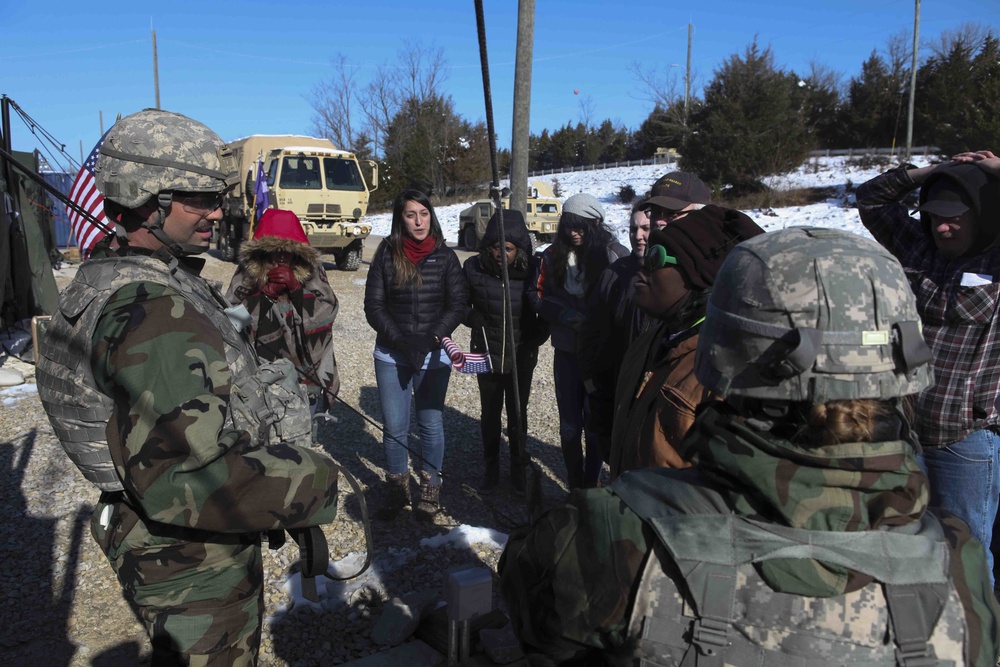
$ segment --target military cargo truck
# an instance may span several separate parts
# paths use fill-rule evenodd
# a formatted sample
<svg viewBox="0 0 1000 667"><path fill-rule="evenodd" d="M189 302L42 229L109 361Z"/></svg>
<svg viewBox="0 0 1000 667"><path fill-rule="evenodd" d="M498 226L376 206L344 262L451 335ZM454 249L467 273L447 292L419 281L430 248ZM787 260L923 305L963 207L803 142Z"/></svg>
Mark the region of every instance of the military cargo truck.
<svg viewBox="0 0 1000 667"><path fill-rule="evenodd" d="M365 174L355 154L337 149L330 140L296 135L254 135L226 145L236 160L241 176L235 188L229 192L223 203L223 219L218 229L217 246L225 260L236 261L240 244L252 236L254 197L258 157L262 156L266 175L270 207L291 210L298 216L311 245L322 253L332 254L339 270L357 270L360 265L364 240L370 233L372 227L361 220L367 211L370 191L377 189L377 163L365 160Z"/></svg>
<svg viewBox="0 0 1000 667"><path fill-rule="evenodd" d="M555 197L550 185L543 181L534 181L530 183L526 205L525 220L533 246L554 240L562 209L560 201ZM487 223L494 213L495 207L493 200L488 199L478 201L460 212L460 240L466 249L475 250L485 231ZM505 209L510 206L509 196L501 199L501 206Z"/></svg>

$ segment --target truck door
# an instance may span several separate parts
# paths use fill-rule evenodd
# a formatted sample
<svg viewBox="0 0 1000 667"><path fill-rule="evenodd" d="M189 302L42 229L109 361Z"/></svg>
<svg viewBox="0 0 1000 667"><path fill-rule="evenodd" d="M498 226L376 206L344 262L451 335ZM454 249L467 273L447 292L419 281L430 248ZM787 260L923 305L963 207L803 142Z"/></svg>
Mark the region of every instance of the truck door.
<svg viewBox="0 0 1000 667"><path fill-rule="evenodd" d="M324 184L326 191L326 206L328 215L333 218L356 221L367 207L367 189L356 160L341 157L323 157Z"/></svg>

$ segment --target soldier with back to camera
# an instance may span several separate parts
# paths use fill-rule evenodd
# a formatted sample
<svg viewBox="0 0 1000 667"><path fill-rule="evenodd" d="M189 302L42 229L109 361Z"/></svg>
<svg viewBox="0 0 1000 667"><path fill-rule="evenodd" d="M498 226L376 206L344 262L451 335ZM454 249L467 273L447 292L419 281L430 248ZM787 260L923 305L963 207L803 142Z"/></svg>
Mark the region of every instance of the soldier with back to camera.
<svg viewBox="0 0 1000 667"><path fill-rule="evenodd" d="M205 125L179 114L148 109L120 119L107 135L94 171L109 220L115 221L116 233L93 258L82 264L43 337L38 368L39 394L62 446L86 477L102 490L91 520L91 531L121 581L125 596L145 624L153 646L153 665L255 665L264 607L260 532L299 529L331 522L336 513L337 467L331 458L309 449L309 415L290 363L277 363L267 377L290 375L290 382L267 389L246 326L246 309L229 307L219 290L198 275L205 261L192 256L207 250L225 191L234 181L221 139ZM277 400L279 386L288 390L283 400Z"/></svg>
<svg viewBox="0 0 1000 667"><path fill-rule="evenodd" d="M930 352L921 336L916 305L901 265L878 244L839 230L792 228L744 240L729 253L715 280L694 364L699 381L724 401L704 405L682 446L695 468L632 470L606 488L576 492L525 532L512 534L500 562L501 584L516 631L535 664L752 665L994 665L997 656L1000 612L990 587L983 549L959 519L927 513L928 483L915 458L918 449L900 402L931 384Z"/></svg>

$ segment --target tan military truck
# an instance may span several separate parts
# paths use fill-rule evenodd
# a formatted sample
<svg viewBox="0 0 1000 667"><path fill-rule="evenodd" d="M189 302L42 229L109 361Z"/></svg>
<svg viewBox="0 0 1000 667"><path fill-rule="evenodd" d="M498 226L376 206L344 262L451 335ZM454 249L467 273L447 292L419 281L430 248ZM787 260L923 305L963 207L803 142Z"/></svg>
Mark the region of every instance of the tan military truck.
<svg viewBox="0 0 1000 667"><path fill-rule="evenodd" d="M532 181L529 185L525 216L525 220L533 246L554 240L562 209L561 202L555 197L550 185L543 181ZM485 232L486 226L495 209L494 202L489 199L478 201L460 212L460 239L465 248L471 250L477 249L479 240ZM501 206L505 209L510 206L509 196L501 199Z"/></svg>
<svg viewBox="0 0 1000 667"><path fill-rule="evenodd" d="M229 143L226 148L232 152L241 174L238 184L230 191L223 204L223 219L218 231L217 246L224 259L235 262L240 244L252 236L257 160L261 155L266 175L270 207L291 210L298 216L311 245L322 253L332 254L339 270L355 271L360 265L364 240L371 233L371 226L362 221L367 209L370 191L377 188L378 172L376 162L365 160L365 174L355 153L338 149L327 139L295 135L254 135Z"/></svg>

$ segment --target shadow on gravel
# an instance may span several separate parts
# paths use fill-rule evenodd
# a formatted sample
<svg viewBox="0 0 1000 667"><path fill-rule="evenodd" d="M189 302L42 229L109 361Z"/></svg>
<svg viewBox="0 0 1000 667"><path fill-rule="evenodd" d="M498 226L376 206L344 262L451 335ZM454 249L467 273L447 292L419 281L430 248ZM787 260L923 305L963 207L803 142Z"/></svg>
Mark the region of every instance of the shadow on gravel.
<svg viewBox="0 0 1000 667"><path fill-rule="evenodd" d="M68 639L68 625L80 556L84 523L92 510L87 506L81 506L74 517L66 517L73 522L69 553L65 557L65 573L61 583L57 582L53 568L55 533L58 517L30 517L26 498L21 492L24 473L33 452L37 433L32 429L20 439L0 443L0 502L7 509L7 520L0 522L0 587L6 601L0 608L0 662L11 665L70 665L77 647Z"/></svg>
<svg viewBox="0 0 1000 667"><path fill-rule="evenodd" d="M509 457L506 453L506 444L501 443L501 484L491 492L479 494L476 490L482 477L482 448L479 421L454 408L446 407L443 416L446 438L441 505L455 523L493 528L508 533L514 528L530 523L526 499L515 494L509 482ZM374 436L361 416L338 401L330 412L338 421L320 425L318 440L326 451L335 458L367 488L366 498L370 515L381 499L383 482L372 466L381 467L383 460L381 436ZM376 386L361 387L357 409L381 427L382 414ZM537 483L543 508L551 506L565 498L566 490L546 474L539 473ZM527 446L529 452L535 455L551 445L529 435ZM350 498L345 506L352 520L361 521L359 503ZM415 421L411 426L408 444L419 452L419 439L415 434ZM411 470L420 469L419 460L411 455ZM373 531L380 532L381 522L373 521ZM416 491L415 480L411 490Z"/></svg>

